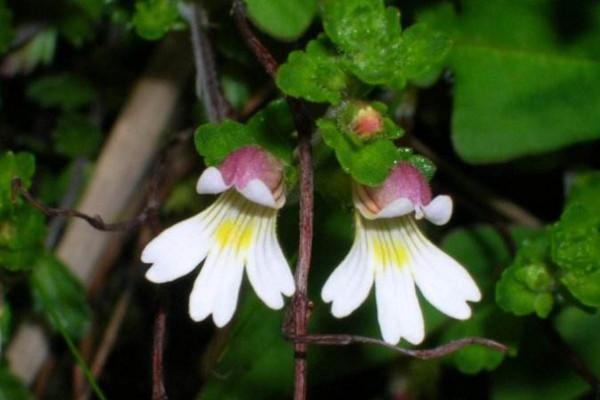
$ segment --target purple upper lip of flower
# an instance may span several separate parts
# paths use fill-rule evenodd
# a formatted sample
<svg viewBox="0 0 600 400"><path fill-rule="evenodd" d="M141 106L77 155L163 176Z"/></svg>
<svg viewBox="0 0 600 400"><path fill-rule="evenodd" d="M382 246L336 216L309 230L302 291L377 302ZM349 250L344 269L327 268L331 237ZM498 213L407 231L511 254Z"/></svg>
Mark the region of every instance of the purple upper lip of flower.
<svg viewBox="0 0 600 400"><path fill-rule="evenodd" d="M227 185L234 185L237 189L242 189L246 187L251 180L258 179L265 183L270 190L275 192L282 183L283 177L283 165L274 157L264 150L257 146L247 146L232 152L218 168L220 170Z"/></svg>

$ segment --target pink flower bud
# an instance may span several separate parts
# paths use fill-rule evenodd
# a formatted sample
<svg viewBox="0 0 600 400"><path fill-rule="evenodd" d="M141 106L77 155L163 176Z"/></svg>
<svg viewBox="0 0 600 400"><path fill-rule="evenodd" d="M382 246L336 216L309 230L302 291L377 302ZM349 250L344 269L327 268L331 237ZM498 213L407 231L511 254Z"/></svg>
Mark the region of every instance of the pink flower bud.
<svg viewBox="0 0 600 400"><path fill-rule="evenodd" d="M350 128L360 137L364 139L368 139L380 133L383 129L383 120L381 114L370 106L365 106L360 108L350 123Z"/></svg>

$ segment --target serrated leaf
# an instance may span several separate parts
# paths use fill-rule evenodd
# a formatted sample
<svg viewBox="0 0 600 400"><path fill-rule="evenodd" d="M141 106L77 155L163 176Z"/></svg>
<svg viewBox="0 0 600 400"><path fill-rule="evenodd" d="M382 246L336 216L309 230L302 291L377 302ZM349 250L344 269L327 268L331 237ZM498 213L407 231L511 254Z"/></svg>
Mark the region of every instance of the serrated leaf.
<svg viewBox="0 0 600 400"><path fill-rule="evenodd" d="M461 0L459 13L451 13L447 4L421 16L439 29L447 28L455 43L448 62L455 75L452 124L452 135L455 148L460 157L469 163L484 163L508 161L520 157L547 152L600 137L600 121L597 117L597 111L600 107L600 59L590 53L566 46L554 29L556 21L551 17L554 4L551 0L508 2L497 0L484 1L474 0Z"/></svg>
<svg viewBox="0 0 600 400"><path fill-rule="evenodd" d="M329 0L324 2L323 13L323 20L325 31L334 44L345 53L345 65L363 82L374 85L388 85L399 89L405 86L407 80L430 74L433 69L438 67L450 49L450 42L444 33L432 31L422 24L413 26L401 33L399 10L391 7L386 9L382 0Z"/></svg>
<svg viewBox="0 0 600 400"><path fill-rule="evenodd" d="M7 366L2 366L0 369L0 400L33 400L34 398L32 394L28 390L24 383L11 373Z"/></svg>
<svg viewBox="0 0 600 400"><path fill-rule="evenodd" d="M37 101L43 107L58 107L67 110L77 109L85 106L91 103L94 99L94 90L90 83L80 78L67 74L62 74L43 77L31 83L27 88L27 96L31 99Z"/></svg>
<svg viewBox="0 0 600 400"><path fill-rule="evenodd" d="M52 309L59 318L67 332L72 336L79 338L83 337L89 328L90 320L90 312L84 288L78 279L71 273L65 265L52 255L45 255L34 270L30 278L34 297L38 306L45 310Z"/></svg>
<svg viewBox="0 0 600 400"><path fill-rule="evenodd" d="M551 229L551 253L552 259L562 271L561 281L569 290L573 296L586 305L600 308L600 172L582 174L577 178L560 220Z"/></svg>
<svg viewBox="0 0 600 400"><path fill-rule="evenodd" d="M326 143L334 149L337 158L345 172L349 173L357 181L366 185L374 186L382 183L397 160L398 156L398 151L392 142L386 139L380 138L361 143L347 134L339 130L335 122L331 120L323 119L316 122Z"/></svg>
<svg viewBox="0 0 600 400"><path fill-rule="evenodd" d="M14 34L14 30L12 22L13 15L5 0L0 0L0 54L3 54L9 47L12 41Z"/></svg>
<svg viewBox="0 0 600 400"><path fill-rule="evenodd" d="M283 40L292 40L302 35L310 25L316 14L317 8L317 0L294 1L284 0L246 0L248 15L259 28L273 37Z"/></svg>
<svg viewBox="0 0 600 400"><path fill-rule="evenodd" d="M206 165L215 165L220 163L232 152L244 146L256 145L263 148L281 161L289 165L292 161L292 154L293 146L290 141L294 126L291 114L286 104L282 99L271 103L251 118L246 125L234 121L228 120L218 124L214 123L204 124L197 129L194 138L197 151L205 158Z"/></svg>
<svg viewBox="0 0 600 400"><path fill-rule="evenodd" d="M102 141L102 134L99 128L91 123L88 117L74 113L66 113L59 118L53 132L55 148L58 153L70 157L75 157L79 156L92 157L98 150Z"/></svg>
<svg viewBox="0 0 600 400"><path fill-rule="evenodd" d="M541 318L546 318L554 306L554 292L557 288L557 281L549 257L549 236L545 233L534 239L525 241L512 264L504 271L496 286L496 301L502 310L521 316L534 313Z"/></svg>
<svg viewBox="0 0 600 400"><path fill-rule="evenodd" d="M176 25L178 18L178 14L176 2L169 0L137 0L135 6L135 14L133 18L133 24L138 35L147 40L155 40L159 39L163 36Z"/></svg>
<svg viewBox="0 0 600 400"><path fill-rule="evenodd" d="M341 101L342 93L348 82L348 77L334 52L328 47L324 38L310 41L305 51L294 51L289 54L288 59L278 70L276 81L278 87L285 93L294 97L300 97L312 102L327 102L333 104L337 104Z"/></svg>

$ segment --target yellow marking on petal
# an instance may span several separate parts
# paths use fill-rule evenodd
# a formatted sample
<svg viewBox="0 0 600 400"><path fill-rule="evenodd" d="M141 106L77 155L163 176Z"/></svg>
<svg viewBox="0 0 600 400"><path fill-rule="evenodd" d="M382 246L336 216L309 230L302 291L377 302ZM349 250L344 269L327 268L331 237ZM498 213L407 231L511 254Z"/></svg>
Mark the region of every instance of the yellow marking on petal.
<svg viewBox="0 0 600 400"><path fill-rule="evenodd" d="M238 226L231 220L225 220L218 227L215 235L217 243L223 248L227 246L232 246L238 250L246 250L250 245L252 240L254 223L250 222L242 226Z"/></svg>
<svg viewBox="0 0 600 400"><path fill-rule="evenodd" d="M384 268L388 265L392 265L398 268L402 268L409 260L409 253L405 246L398 242L393 242L392 238L388 241L385 242L376 237L373 241L373 251L378 265Z"/></svg>

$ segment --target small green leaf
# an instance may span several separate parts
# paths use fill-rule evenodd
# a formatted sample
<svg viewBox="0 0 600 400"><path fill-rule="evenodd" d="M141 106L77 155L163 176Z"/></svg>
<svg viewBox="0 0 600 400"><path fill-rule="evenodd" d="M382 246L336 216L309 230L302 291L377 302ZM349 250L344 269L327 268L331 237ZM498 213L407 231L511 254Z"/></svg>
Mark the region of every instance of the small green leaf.
<svg viewBox="0 0 600 400"><path fill-rule="evenodd" d="M169 0L137 0L135 6L135 14L133 18L133 23L139 36L148 40L155 40L159 39L175 26L178 20L178 14L176 2Z"/></svg>
<svg viewBox="0 0 600 400"><path fill-rule="evenodd" d="M34 270L31 276L31 284L36 302L39 307L47 311L50 307L59 318L69 335L80 338L87 332L90 322L90 312L86 298L85 289L79 281L68 269L65 265L52 255L45 255Z"/></svg>
<svg viewBox="0 0 600 400"><path fill-rule="evenodd" d="M550 244L548 234L544 233L537 238L525 241L512 264L505 270L496 286L496 300L501 309L519 316L535 313L541 318L547 318L554 305L554 297L553 293L557 287L557 281L552 270L552 266L548 257Z"/></svg>
<svg viewBox="0 0 600 400"><path fill-rule="evenodd" d="M92 124L88 118L82 115L74 113L66 113L59 118L53 133L57 153L70 157L84 156L91 157L96 153L99 148L103 138L100 129L96 126Z"/></svg>
<svg viewBox="0 0 600 400"><path fill-rule="evenodd" d="M14 36L14 30L12 22L13 16L12 12L6 3L6 0L0 0L0 54L3 54L9 48L11 43Z"/></svg>
<svg viewBox="0 0 600 400"><path fill-rule="evenodd" d="M40 255L40 251L43 247L46 231L45 220L44 215L32 207L26 204L16 204L9 213L0 217L0 265L7 269L15 271L33 268L37 260Z"/></svg>
<svg viewBox="0 0 600 400"><path fill-rule="evenodd" d="M71 110L80 108L90 104L94 99L94 89L86 80L68 74L48 76L39 79L31 83L27 88L27 96L33 100L37 101L43 107L58 107L67 110Z"/></svg>
<svg viewBox="0 0 600 400"><path fill-rule="evenodd" d="M104 9L105 4L105 0L70 0L88 15L88 16L94 20L98 20L101 16Z"/></svg>
<svg viewBox="0 0 600 400"><path fill-rule="evenodd" d="M34 398L32 394L28 390L24 383L20 381L17 377L13 375L6 365L5 366L0 367L0 400L33 400Z"/></svg>
<svg viewBox="0 0 600 400"><path fill-rule="evenodd" d="M86 14L77 10L74 10L67 12L58 25L61 35L67 39L74 47L79 48L84 44L93 39L97 31L94 28L94 21Z"/></svg>
<svg viewBox="0 0 600 400"><path fill-rule="evenodd" d="M293 146L291 142L291 138L294 127L293 120L286 103L282 99L271 103L251 118L246 125L231 120L227 120L220 124L210 123L202 125L198 128L195 134L195 143L197 151L205 158L206 165L215 165L220 163L232 152L242 147L253 145L259 145L281 161L289 165L292 161L292 154Z"/></svg>
<svg viewBox="0 0 600 400"><path fill-rule="evenodd" d="M274 37L283 40L292 40L302 35L310 25L317 11L317 0L294 1L284 0L246 0L248 15L257 26L265 32Z"/></svg>
<svg viewBox="0 0 600 400"><path fill-rule="evenodd" d="M347 86L348 77L333 50L328 47L325 38L321 37L308 43L305 51L294 51L289 54L287 62L280 66L277 74L276 83L283 92L294 97L300 97L312 102L327 102L335 105L341 101L343 89Z"/></svg>
<svg viewBox="0 0 600 400"><path fill-rule="evenodd" d="M398 153L397 149L391 141L381 138L371 140L367 142L360 142L346 133L339 130L335 121L327 119L320 119L317 124L324 139L327 144L334 149L337 158L345 172L349 173L357 181L363 184L374 186L382 183L398 159Z"/></svg>

